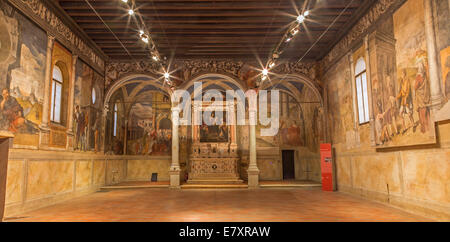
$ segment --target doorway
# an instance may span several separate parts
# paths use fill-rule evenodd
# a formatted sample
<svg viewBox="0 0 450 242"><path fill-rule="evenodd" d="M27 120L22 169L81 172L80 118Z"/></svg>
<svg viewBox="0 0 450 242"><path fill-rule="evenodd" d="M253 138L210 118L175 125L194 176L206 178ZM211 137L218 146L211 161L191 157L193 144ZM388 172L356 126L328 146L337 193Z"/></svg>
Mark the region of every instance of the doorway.
<svg viewBox="0 0 450 242"><path fill-rule="evenodd" d="M282 156L283 176L283 180L291 180L295 179L294 156L294 151L292 150L283 150L282 152Z"/></svg>

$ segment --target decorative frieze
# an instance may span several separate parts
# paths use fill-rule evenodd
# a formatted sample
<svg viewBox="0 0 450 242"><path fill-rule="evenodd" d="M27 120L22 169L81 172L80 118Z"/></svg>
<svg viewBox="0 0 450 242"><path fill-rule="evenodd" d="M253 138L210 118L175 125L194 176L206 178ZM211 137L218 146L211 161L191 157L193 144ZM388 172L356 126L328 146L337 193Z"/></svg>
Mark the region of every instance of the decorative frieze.
<svg viewBox="0 0 450 242"><path fill-rule="evenodd" d="M301 74L306 76L314 80L316 78L316 74L315 67L316 63L314 62L285 62L275 67L271 72L278 74Z"/></svg>
<svg viewBox="0 0 450 242"><path fill-rule="evenodd" d="M163 72L160 65L153 61L146 61L142 60L137 62L111 62L107 63L106 67L105 80L105 85L108 89L112 83L129 74L140 74L161 75Z"/></svg>
<svg viewBox="0 0 450 242"><path fill-rule="evenodd" d="M185 81L193 78L199 74L208 72L213 73L227 73L231 75L236 77L240 77L241 70L244 66L244 62L240 61L224 60L186 60L182 62L182 68L183 78Z"/></svg>
<svg viewBox="0 0 450 242"><path fill-rule="evenodd" d="M345 54L351 48L355 41L361 40L363 35L375 22L379 20L380 16L387 12L391 7L395 5L399 6L406 0L379 0L374 5L357 23L347 34L344 38L339 41L327 55L323 58L322 63L325 68L328 69L332 66L334 62Z"/></svg>
<svg viewBox="0 0 450 242"><path fill-rule="evenodd" d="M100 73L104 73L105 62L85 41L76 34L40 0L7 0L26 15L33 19L33 20L47 31L55 35L57 40L61 42L78 55Z"/></svg>
<svg viewBox="0 0 450 242"><path fill-rule="evenodd" d="M229 75L237 80L245 82L247 78L251 78L250 74L258 75L260 73L254 70L261 68L257 62L252 63L236 60L222 60L195 59L191 60L180 60L172 62L171 75L176 80L176 84L180 84L184 82L189 81L200 75L207 73L217 73ZM149 60L141 60L134 62L111 62L106 64L106 88L109 89L115 81L132 74L148 74L157 77L161 76L164 72L156 62ZM286 62L280 64L270 71L275 74L298 74L305 75L314 81L316 78L316 62L310 62L306 63L300 62L296 63L292 62Z"/></svg>

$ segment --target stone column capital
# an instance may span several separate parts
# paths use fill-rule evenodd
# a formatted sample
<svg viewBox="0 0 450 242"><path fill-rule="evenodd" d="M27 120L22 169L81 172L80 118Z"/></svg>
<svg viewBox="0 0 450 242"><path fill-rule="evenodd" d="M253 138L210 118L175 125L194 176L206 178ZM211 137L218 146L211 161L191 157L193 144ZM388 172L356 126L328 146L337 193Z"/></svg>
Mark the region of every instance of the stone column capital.
<svg viewBox="0 0 450 242"><path fill-rule="evenodd" d="M55 40L55 36L52 34L47 32L47 36L49 43L53 44Z"/></svg>
<svg viewBox="0 0 450 242"><path fill-rule="evenodd" d="M72 55L72 61L73 65L75 65L77 60L78 60L78 58L79 56L75 54L76 55Z"/></svg>

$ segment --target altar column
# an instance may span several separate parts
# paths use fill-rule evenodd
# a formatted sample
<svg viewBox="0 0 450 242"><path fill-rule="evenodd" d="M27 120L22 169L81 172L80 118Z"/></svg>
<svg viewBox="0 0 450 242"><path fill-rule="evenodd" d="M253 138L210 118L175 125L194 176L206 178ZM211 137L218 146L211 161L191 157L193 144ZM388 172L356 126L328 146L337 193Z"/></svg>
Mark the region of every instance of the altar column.
<svg viewBox="0 0 450 242"><path fill-rule="evenodd" d="M172 161L169 172L170 178L170 188L179 188L180 186L180 174L179 153L179 137L178 133L179 121L180 108L178 107L172 107L172 157Z"/></svg>
<svg viewBox="0 0 450 242"><path fill-rule="evenodd" d="M250 108L249 113L249 137L249 166L247 171L248 173L248 187L251 188L258 188L259 186L259 172L260 172L257 166L256 140L256 115L257 111L256 108Z"/></svg>

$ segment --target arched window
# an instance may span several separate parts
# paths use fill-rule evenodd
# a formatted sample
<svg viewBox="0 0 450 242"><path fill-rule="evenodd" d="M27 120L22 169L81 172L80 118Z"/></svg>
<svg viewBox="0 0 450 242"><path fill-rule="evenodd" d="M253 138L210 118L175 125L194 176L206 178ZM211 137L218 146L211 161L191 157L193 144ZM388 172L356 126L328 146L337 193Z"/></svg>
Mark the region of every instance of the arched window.
<svg viewBox="0 0 450 242"><path fill-rule="evenodd" d="M114 104L113 121L113 136L115 137L117 136L117 132L118 124L117 126L118 120L118 103L116 103Z"/></svg>
<svg viewBox="0 0 450 242"><path fill-rule="evenodd" d="M368 92L367 81L366 66L365 62L363 58L359 58L357 62L355 68L355 72L356 90L357 96L358 112L359 124L363 124L369 122L369 111Z"/></svg>
<svg viewBox="0 0 450 242"><path fill-rule="evenodd" d="M52 87L51 106L51 121L52 121L56 123L61 123L61 106L62 98L63 80L63 76L61 71L59 67L55 65L53 69Z"/></svg>

